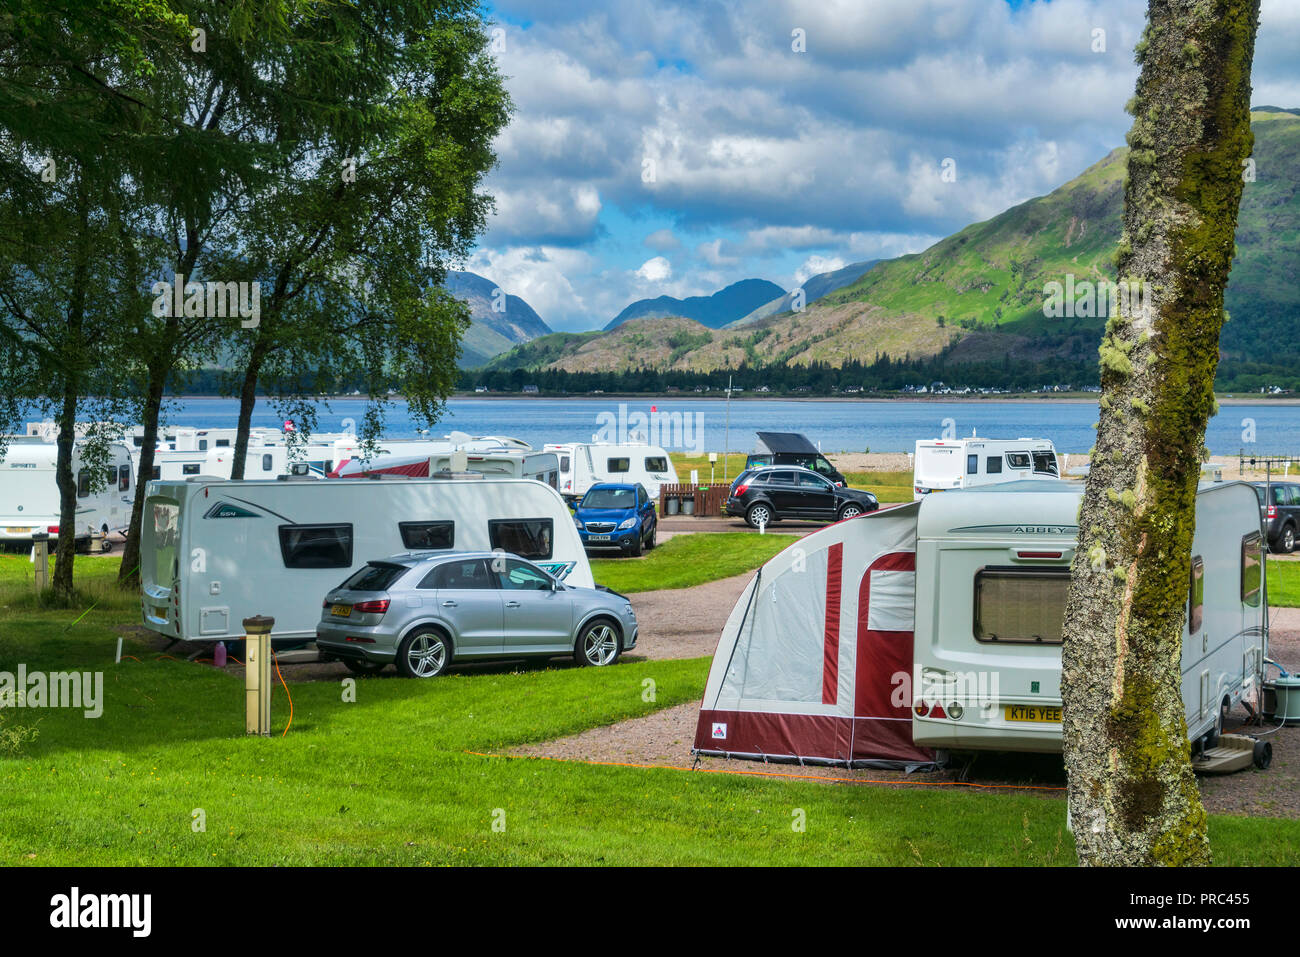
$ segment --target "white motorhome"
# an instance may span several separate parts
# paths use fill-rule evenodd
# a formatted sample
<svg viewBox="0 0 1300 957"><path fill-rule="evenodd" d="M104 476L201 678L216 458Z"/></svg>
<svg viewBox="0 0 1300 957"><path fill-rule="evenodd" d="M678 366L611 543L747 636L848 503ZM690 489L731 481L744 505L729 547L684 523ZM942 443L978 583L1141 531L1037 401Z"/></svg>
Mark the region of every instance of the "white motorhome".
<svg viewBox="0 0 1300 957"><path fill-rule="evenodd" d="M391 478L377 479L153 482L148 485L141 545L142 610L145 627L167 636L186 640L221 640L242 638L242 619L257 614L273 616L275 640L303 640L313 638L323 596L367 562L402 552L437 549L502 550L529 558L569 584L593 588L591 569L569 511L555 489L532 480L486 479Z"/></svg>
<svg viewBox="0 0 1300 957"><path fill-rule="evenodd" d="M914 458L914 501L933 492L995 484L1021 479L1052 479L1061 477L1056 452L1051 440L1026 438L1012 440L972 438L920 440L916 442Z"/></svg>
<svg viewBox="0 0 1300 957"><path fill-rule="evenodd" d="M367 459L353 459L340 465L334 472L328 473L328 478L361 478L373 475L403 475L413 477L427 477L441 473L471 472L488 476L532 479L558 489L558 456L551 452L519 451L508 447L477 452L453 451L436 451L431 454L406 455L386 454Z"/></svg>
<svg viewBox="0 0 1300 957"><path fill-rule="evenodd" d="M601 483L642 484L654 499L658 498L661 484L676 484L679 480L669 455L662 447L638 443L617 444L595 443L544 444L543 451L556 453L559 458L559 490L566 499L580 499L593 485Z"/></svg>
<svg viewBox="0 0 1300 957"><path fill-rule="evenodd" d="M57 445L41 438L16 436L8 439L8 450L0 464L0 542L30 545L34 532L48 532L53 540L60 531L60 497L56 477ZM110 547L106 533L123 529L129 524L135 489L135 474L129 449L123 444L110 444L103 490L92 492L91 472L81 460L81 442L74 446L72 468L77 484L77 506L74 536L82 545L95 538L106 552Z"/></svg>
<svg viewBox="0 0 1300 957"><path fill-rule="evenodd" d="M914 659L920 684L913 713L913 742L937 748L1059 752L1061 748L1061 634L1072 558L1075 550L1081 488L1071 483L1038 482L990 487L969 494L929 497L921 507L917 524ZM1182 695L1191 740L1221 731L1223 715L1251 689L1264 657L1258 500L1249 484L1203 483L1197 497L1192 571L1182 643ZM958 686L981 700L981 707L959 704L956 716L949 705ZM996 678L996 698L983 693Z"/></svg>

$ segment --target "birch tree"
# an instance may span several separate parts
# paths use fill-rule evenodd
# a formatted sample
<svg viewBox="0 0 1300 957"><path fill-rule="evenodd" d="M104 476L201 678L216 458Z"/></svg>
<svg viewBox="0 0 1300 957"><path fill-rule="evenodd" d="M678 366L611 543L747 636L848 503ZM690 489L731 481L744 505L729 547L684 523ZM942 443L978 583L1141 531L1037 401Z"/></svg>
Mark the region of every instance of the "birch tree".
<svg viewBox="0 0 1300 957"><path fill-rule="evenodd" d="M1149 0L1147 28L1135 54L1142 70L1132 102L1123 233L1115 261L1121 281L1143 283L1145 309L1124 308L1109 319L1100 349L1102 393L1098 434L1079 518L1080 532L1066 612L1063 650L1064 746L1072 824L1081 863L1089 865L1192 865L1209 863L1206 818L1193 773L1180 687L1181 636L1188 596L1196 492L1208 419L1215 410L1213 383L1243 175L1253 142L1249 121L1250 76L1260 0Z"/></svg>

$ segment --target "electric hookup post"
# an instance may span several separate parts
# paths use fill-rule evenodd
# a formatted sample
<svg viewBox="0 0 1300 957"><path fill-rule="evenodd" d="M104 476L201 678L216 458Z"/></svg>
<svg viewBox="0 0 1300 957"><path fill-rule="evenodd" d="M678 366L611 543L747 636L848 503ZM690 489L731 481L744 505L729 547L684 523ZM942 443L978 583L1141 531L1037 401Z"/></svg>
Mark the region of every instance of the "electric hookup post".
<svg viewBox="0 0 1300 957"><path fill-rule="evenodd" d="M49 532L35 532L33 536L33 550L34 578L35 589L38 594L48 587L49 581L48 549L49 539Z"/></svg>
<svg viewBox="0 0 1300 957"><path fill-rule="evenodd" d="M273 617L255 616L242 619L246 637L246 733L269 736L271 732L270 712L271 692L271 631L275 621Z"/></svg>

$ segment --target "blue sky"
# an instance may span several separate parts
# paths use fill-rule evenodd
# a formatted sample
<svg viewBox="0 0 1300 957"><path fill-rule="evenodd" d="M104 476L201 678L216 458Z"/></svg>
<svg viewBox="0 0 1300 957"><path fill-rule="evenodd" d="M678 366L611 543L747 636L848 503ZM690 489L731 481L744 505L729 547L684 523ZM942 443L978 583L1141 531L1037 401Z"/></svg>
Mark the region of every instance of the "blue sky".
<svg viewBox="0 0 1300 957"><path fill-rule="evenodd" d="M517 110L497 144L500 162L485 184L498 209L467 267L530 302L554 329L599 328L635 298L708 294L745 277L766 278L790 290L810 275L853 262L918 251L957 229L1057 187L1122 143L1130 118L1122 111L1137 78L1131 54L1145 21L1141 0L816 0L616 0L501 0L488 7L499 30L497 58ZM1300 107L1300 0L1263 0L1253 103Z"/></svg>

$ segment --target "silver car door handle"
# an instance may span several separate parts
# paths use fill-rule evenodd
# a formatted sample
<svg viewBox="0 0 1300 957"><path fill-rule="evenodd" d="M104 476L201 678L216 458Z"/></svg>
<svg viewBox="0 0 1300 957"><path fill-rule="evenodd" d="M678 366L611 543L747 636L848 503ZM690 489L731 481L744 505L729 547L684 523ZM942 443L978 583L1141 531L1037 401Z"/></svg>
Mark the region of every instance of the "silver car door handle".
<svg viewBox="0 0 1300 957"><path fill-rule="evenodd" d="M506 602L506 607L516 608L521 606L518 601L511 600L511 601Z"/></svg>
<svg viewBox="0 0 1300 957"><path fill-rule="evenodd" d="M457 606L457 602L453 600L446 600L442 602L443 607L453 607Z"/></svg>

